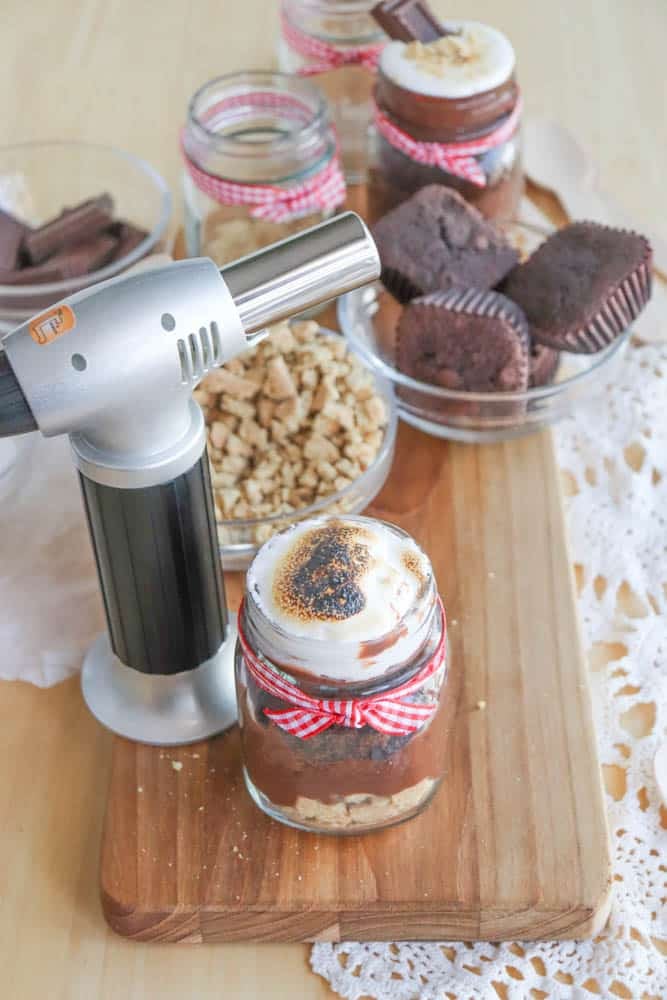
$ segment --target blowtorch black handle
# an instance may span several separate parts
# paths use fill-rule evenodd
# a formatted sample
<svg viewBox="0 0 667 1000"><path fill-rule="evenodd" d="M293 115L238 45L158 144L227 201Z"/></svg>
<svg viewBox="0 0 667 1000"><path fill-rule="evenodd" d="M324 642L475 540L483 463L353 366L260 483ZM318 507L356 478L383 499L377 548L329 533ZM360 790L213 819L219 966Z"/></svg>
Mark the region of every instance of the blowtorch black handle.
<svg viewBox="0 0 667 1000"><path fill-rule="evenodd" d="M176 479L160 485L136 489L121 489L100 484L80 475L82 489L104 602L112 648L123 663L146 674L172 674L193 669L214 655L225 638L227 615L207 454L205 450L196 464Z"/></svg>
<svg viewBox="0 0 667 1000"><path fill-rule="evenodd" d="M37 424L4 351L0 348L0 437L17 435L36 430Z"/></svg>

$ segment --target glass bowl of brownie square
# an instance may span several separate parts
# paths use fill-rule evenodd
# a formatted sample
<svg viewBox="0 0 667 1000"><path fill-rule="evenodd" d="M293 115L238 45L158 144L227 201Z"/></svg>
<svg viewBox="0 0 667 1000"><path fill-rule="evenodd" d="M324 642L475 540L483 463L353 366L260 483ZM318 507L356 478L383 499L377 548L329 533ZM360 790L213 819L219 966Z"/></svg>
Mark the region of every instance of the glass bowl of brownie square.
<svg viewBox="0 0 667 1000"><path fill-rule="evenodd" d="M588 409L614 381L631 334L631 325L651 297L651 251L648 242L638 234L580 221L550 233L518 222L489 222L454 192L435 185L426 188L381 219L373 229L383 265L382 281L342 297L337 305L340 327L354 349L393 384L400 418L437 437L475 443L499 441L525 435Z"/></svg>
<svg viewBox="0 0 667 1000"><path fill-rule="evenodd" d="M0 334L9 330L42 309L94 283L116 276L144 257L162 248L171 213L171 196L165 181L150 164L129 152L109 146L67 141L38 141L0 147Z"/></svg>

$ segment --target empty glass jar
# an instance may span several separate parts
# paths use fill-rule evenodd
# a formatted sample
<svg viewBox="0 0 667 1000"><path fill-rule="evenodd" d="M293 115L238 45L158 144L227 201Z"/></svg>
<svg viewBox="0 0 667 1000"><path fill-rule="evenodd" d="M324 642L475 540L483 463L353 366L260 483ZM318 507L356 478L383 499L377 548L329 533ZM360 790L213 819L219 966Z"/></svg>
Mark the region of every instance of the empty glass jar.
<svg viewBox="0 0 667 1000"><path fill-rule="evenodd" d="M243 72L215 78L202 86L191 99L183 135L186 250L189 256L209 255L219 266L310 226L332 215L345 199L345 186L337 155L337 147L325 99L312 82L273 72Z"/></svg>
<svg viewBox="0 0 667 1000"><path fill-rule="evenodd" d="M312 76L327 96L341 145L343 163L348 183L361 183L366 177L371 98L375 66L386 37L370 13L376 0L281 0L281 30L278 49L279 66L284 71Z"/></svg>

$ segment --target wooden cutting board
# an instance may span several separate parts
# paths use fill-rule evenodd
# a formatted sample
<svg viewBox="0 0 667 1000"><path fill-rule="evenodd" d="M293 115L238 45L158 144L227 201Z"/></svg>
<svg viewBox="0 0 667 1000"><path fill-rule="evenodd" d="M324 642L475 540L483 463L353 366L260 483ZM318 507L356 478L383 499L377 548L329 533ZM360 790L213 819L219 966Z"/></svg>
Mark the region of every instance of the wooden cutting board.
<svg viewBox="0 0 667 1000"><path fill-rule="evenodd" d="M101 892L105 918L119 934L143 941L262 941L443 939L486 940L576 938L595 934L605 922L610 905L611 875L604 805L552 440L548 433L498 445L472 447L435 440L402 424L392 476L370 511L400 525L413 535L431 556L450 621L451 667L459 681L454 749L447 778L427 812L403 825L371 835L338 838L301 833L269 820L251 803L240 777L237 730L196 746L167 750L115 740L101 863ZM229 604L236 607L242 589L239 576L228 577Z"/></svg>

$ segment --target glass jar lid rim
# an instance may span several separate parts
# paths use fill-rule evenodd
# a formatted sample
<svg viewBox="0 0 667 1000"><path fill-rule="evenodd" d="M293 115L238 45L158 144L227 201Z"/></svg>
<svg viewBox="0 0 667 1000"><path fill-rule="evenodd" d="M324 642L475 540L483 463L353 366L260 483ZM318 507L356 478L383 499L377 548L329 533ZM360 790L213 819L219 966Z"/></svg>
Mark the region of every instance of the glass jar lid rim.
<svg viewBox="0 0 667 1000"><path fill-rule="evenodd" d="M297 636L290 632L278 623L270 620L256 601L250 596L250 601L244 600L244 608L247 609L249 605L256 611L262 621L267 623L270 628L271 633L292 643L300 643L311 646L315 649L330 646L332 642L330 638ZM350 651L366 641L374 645L381 645L395 634L399 633L405 622L414 613L414 607L410 607L402 616L392 628L381 635L375 636L367 640L352 639L348 640L336 640L336 646ZM435 606L437 596L434 577L431 573L426 586L417 599L422 600L431 597Z"/></svg>
<svg viewBox="0 0 667 1000"><path fill-rule="evenodd" d="M370 13L372 9L376 4L376 0L345 0L341 4L340 0L282 0L282 7L288 7L291 3L295 3L300 6L311 8L329 14L333 12L344 14L352 13L357 14ZM378 23L378 31L380 34L382 30Z"/></svg>
<svg viewBox="0 0 667 1000"><path fill-rule="evenodd" d="M352 15L359 17L366 15L371 16L371 11L375 4L374 0L345 0L345 3L338 3L334 0L282 0L282 9L284 17L298 29L304 29L294 18L294 13L301 13L326 17L340 17ZM345 44L379 44L388 40L387 36L378 23L373 20L368 30L359 36L356 32L348 37L338 36L334 33L325 30L313 32L313 36L332 45ZM296 11L289 10L292 6L297 7Z"/></svg>
<svg viewBox="0 0 667 1000"><path fill-rule="evenodd" d="M229 96L249 94L262 88L292 96L298 101L300 96L312 104L312 119L305 125L301 124L261 142L252 142L256 150L264 146L277 151L288 146L298 139L300 143L307 141L329 127L329 112L325 97L313 83L292 75L270 70L248 70L229 73L209 79L196 90L188 103L187 124L219 148L224 150L226 155L244 155L249 144L235 136L224 135L208 126L197 109L197 104L206 92L216 87L229 89ZM303 94L290 91L296 84Z"/></svg>
<svg viewBox="0 0 667 1000"><path fill-rule="evenodd" d="M424 658L430 656L431 652L425 651L434 621L441 621L444 628L447 620L432 577L429 588L432 598L419 630L423 641L416 647L413 654L386 667L383 671L360 677L338 677L316 672L295 663L288 663L265 649L261 642L254 646L254 651L303 690L314 688L330 692L340 691L346 693L346 697L368 696L383 690L390 690L399 683L403 683L406 674L416 673L424 666ZM263 623L267 619L255 603L244 600L242 610L256 629L256 623L252 622L252 612L249 608L249 602L253 610L260 613ZM289 640L290 634L271 624L272 637L276 638L280 632ZM354 644L337 642L337 646L351 646L342 656L354 656ZM385 635L389 637L400 631L400 626Z"/></svg>

